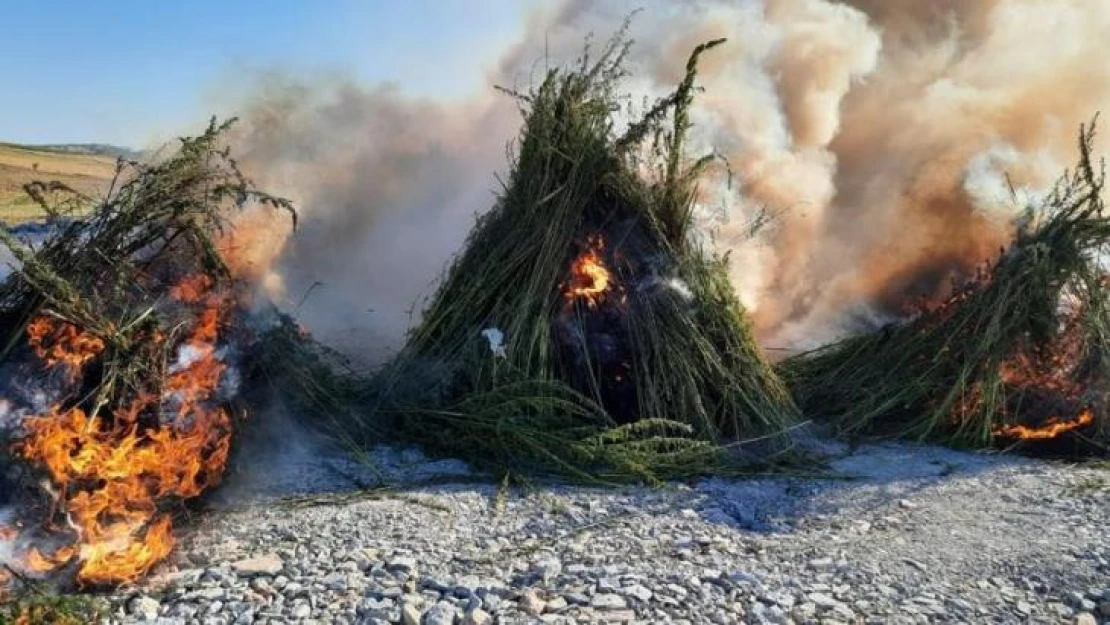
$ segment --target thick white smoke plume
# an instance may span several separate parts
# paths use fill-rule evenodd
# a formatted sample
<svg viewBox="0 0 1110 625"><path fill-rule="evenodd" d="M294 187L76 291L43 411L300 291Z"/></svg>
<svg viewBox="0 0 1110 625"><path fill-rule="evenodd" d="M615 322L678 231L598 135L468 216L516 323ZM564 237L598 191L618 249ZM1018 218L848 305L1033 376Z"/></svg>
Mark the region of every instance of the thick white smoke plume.
<svg viewBox="0 0 1110 625"><path fill-rule="evenodd" d="M494 172L504 168L505 147L517 128L519 116L513 104L491 94L482 100L464 103L444 103L413 99L389 87L366 89L345 82L309 83L269 76L247 108L237 143L243 162L261 186L296 200L302 225L296 236L288 237L288 226L269 231L269 221L249 224L245 242L267 288L322 339L367 362L377 361L398 346L419 298L431 294L438 276L461 245L476 215L494 202Z"/></svg>
<svg viewBox="0 0 1110 625"><path fill-rule="evenodd" d="M650 0L633 20L630 95L651 99L675 87L691 48L710 38L727 37L730 42L706 56L700 81L705 90L695 104L694 153L715 150L726 156L735 177L729 188L722 177L702 190L708 214L725 209L714 226L717 245L731 250L734 279L765 341L772 346L806 346L895 312L910 295L938 295L953 276L991 258L1010 235L1017 206L1009 191L1035 198L1073 161L1078 126L1110 101L1110 67L1103 58L1105 32L1110 32L1110 3L1075 0L705 0L680 2ZM459 248L475 214L489 207L497 184L492 174L505 171L505 146L521 122L511 101L495 94L468 102L421 102L392 89L269 78L247 104L240 143L245 163L263 185L292 196L302 208L304 227L297 237L258 244L260 267L276 254L270 285L324 338L350 351L396 347L410 307ZM572 63L589 31L601 39L618 29L627 8L617 3L571 0L531 19L519 43L491 74L490 82L522 88L539 79L547 64ZM750 240L749 221L763 209L776 217L759 242ZM378 336L353 336L355 328L371 328Z"/></svg>

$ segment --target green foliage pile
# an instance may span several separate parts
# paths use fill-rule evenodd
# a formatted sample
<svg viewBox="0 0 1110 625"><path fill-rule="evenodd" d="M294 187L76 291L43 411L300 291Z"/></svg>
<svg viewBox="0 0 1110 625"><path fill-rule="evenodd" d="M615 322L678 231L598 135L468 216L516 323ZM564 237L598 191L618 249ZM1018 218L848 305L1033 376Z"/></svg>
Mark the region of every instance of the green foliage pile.
<svg viewBox="0 0 1110 625"><path fill-rule="evenodd" d="M0 286L0 330L6 343L0 359L8 356L13 348L24 343L26 323L44 312L104 341L110 350L121 353L120 371L140 375L152 371L134 356L158 324L157 306L183 277L204 274L217 286L230 282L231 276L215 247L214 238L225 228L229 207L241 207L253 201L293 211L288 201L254 190L222 144L222 137L231 122L218 126L214 120L205 133L197 137L182 139L180 148L169 158L149 165L120 159L117 175L108 194L86 218L73 217L89 199L63 186L38 182L27 185L27 192L49 216L55 231L40 245L32 250L8 230L0 228L0 242L8 248L19 266ZM128 388L127 380L121 379L117 389Z"/></svg>
<svg viewBox="0 0 1110 625"><path fill-rule="evenodd" d="M0 365L23 362L28 355L27 325L37 318L49 317L103 343L104 349L84 373L71 397L59 398L109 419L114 408L127 405L136 397L159 389L175 359L174 351L197 307L171 303L171 290L188 277L204 276L214 293L243 293L247 290L232 277L214 243L227 226L231 213L250 204L267 205L294 214L289 202L254 189L230 156L223 137L233 120L220 125L214 120L202 135L183 139L172 155L147 164L120 159L113 186L90 214L83 213L90 199L61 185L35 182L27 186L26 191L48 215L53 230L42 243L30 248L10 231L0 228L0 241L19 263L0 287Z"/></svg>
<svg viewBox="0 0 1110 625"><path fill-rule="evenodd" d="M481 217L401 353L376 378L373 387L379 413L392 417L390 427L402 436L436 450L488 466L569 475L586 479L654 479L729 470L738 458L726 448L743 439L764 438L760 454L785 448L784 433L798 418L788 392L763 357L727 276L727 258L717 257L694 240L692 212L696 183L714 157L687 162L683 149L700 55L724 41L708 42L694 50L679 88L618 135L613 114L622 106L616 91L629 45L621 33L606 45L596 60L587 53L573 69L550 71L540 85L529 93L510 92L519 102L525 119L510 177L493 209ZM624 266L611 267L627 296L621 329L629 336L638 421L621 424L604 408L594 362L578 368L559 353L555 320L567 314L562 288L574 259L591 233L607 229L628 233L623 247L639 258L650 258L658 281L682 280L690 294L666 288L642 288ZM494 327L505 334L505 353L494 355L481 332Z"/></svg>
<svg viewBox="0 0 1110 625"><path fill-rule="evenodd" d="M112 188L91 213L84 213L88 198L59 185L35 182L26 189L50 216L51 230L43 242L29 245L8 230L0 228L0 239L17 263L0 286L0 375L21 379L23 386L7 386L13 401L31 402L20 394L44 391L60 413L79 408L102 433L135 431L144 433L134 454L140 455L152 439L145 434L153 428L189 428L193 413L167 425L166 417L174 408L166 390L185 341L189 341L208 302L195 302L174 292L185 280L205 284L210 293L219 297L219 348L229 344L241 350L243 383L249 387L263 379L262 372L276 362L303 362L314 347L306 336L275 354L272 328L265 332L250 315L250 286L232 275L216 246L236 211L251 205L293 212L289 202L254 189L230 156L223 137L230 123L213 122L201 136L183 139L175 152L148 164L121 160ZM79 370L58 371L47 366L34 355L27 327L44 319L100 346ZM22 496L34 488L44 499L38 467L22 461L13 451L24 431L7 423L0 439L0 506L19 490ZM63 498L105 488L113 477L102 480L78 478L67 483ZM205 451L215 454L232 424L220 423L207 441ZM283 396L307 403L315 400L285 378L281 380ZM215 389L206 401L223 403L229 414L238 414L233 397ZM315 373L323 379L332 372L319 366ZM217 481L218 475L199 475L199 479ZM167 509L178 502L165 495ZM275 328L289 321L276 316ZM31 501L30 497L16 497L16 504ZM57 333L47 341L64 341Z"/></svg>
<svg viewBox="0 0 1110 625"><path fill-rule="evenodd" d="M164 374L169 355L144 351L153 332L172 330L176 322L166 304L170 289L187 276L206 275L214 292L234 292L244 313L226 329L250 356L243 364L248 402L262 404L275 400L274 393L291 409L324 416L329 423L350 412L365 381L343 367L339 357L313 340L290 317L250 294L250 286L232 275L216 248L216 240L231 228L233 214L249 206L269 207L288 214L297 223L292 203L259 190L246 178L231 155L225 138L235 119L218 124L214 120L202 135L184 139L169 156L149 163L120 159L115 178L105 198L91 198L57 182L34 182L25 186L26 193L48 216L52 231L42 244L31 249L8 229L0 228L0 242L11 251L19 266L0 286L0 365L25 353L27 323L41 313L66 322L106 343L105 377L93 385L120 394L142 386L141 380ZM116 398L103 396L96 403L111 406Z"/></svg>
<svg viewBox="0 0 1110 625"><path fill-rule="evenodd" d="M99 600L89 596L73 595L60 595L44 592L32 585L11 596L0 596L0 625L86 625L100 621L105 615L105 609Z"/></svg>
<svg viewBox="0 0 1110 625"><path fill-rule="evenodd" d="M1081 128L1078 166L1062 178L1041 205L1028 207L1012 245L989 269L958 290L947 303L907 321L847 339L785 361L780 368L802 409L811 416L830 419L845 435L888 435L935 439L962 446L987 447L1013 443L1005 433L1015 424L1038 428L1050 417L1065 422L1088 409L1095 414L1095 424L1073 434L1105 451L1110 432L1107 420L1107 382L1110 365L1110 297L1107 293L1107 253L1110 249L1110 221L1103 202L1104 171L1092 161L1091 150L1095 130L1093 123Z"/></svg>
<svg viewBox="0 0 1110 625"><path fill-rule="evenodd" d="M136 393L156 388L174 361L177 335L197 311L171 302L171 289L189 275L207 277L211 292L228 295L236 310L222 321L221 342L236 344L242 381L239 399L252 414L276 404L305 416L309 423L345 437L349 433L367 378L345 367L341 358L312 339L289 317L253 294L251 285L231 273L217 249L217 239L228 233L237 212L250 207L286 212L295 223L297 216L290 202L257 189L244 175L230 153L226 136L235 119L218 124L214 119L201 135L184 139L170 154L143 163L120 158L112 185L104 198L91 198L56 182L33 182L24 189L49 217L50 233L42 243L30 248L10 230L0 228L0 243L9 249L18 266L0 286L0 367L27 360L27 324L45 314L103 342L105 349L80 383L80 401L92 410L123 405ZM10 444L0 432L0 467L8 465ZM149 341L156 333L170 340Z"/></svg>
<svg viewBox="0 0 1110 625"><path fill-rule="evenodd" d="M98 601L90 597L57 595L34 592L25 594L19 597L0 600L0 625L86 625L96 622L105 616L105 611Z"/></svg>

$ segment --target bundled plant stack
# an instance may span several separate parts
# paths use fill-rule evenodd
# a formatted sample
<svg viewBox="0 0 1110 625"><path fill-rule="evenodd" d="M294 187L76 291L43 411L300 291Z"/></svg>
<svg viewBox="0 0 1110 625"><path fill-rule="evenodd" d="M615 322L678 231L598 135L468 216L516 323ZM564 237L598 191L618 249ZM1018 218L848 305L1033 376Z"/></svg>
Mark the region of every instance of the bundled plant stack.
<svg viewBox="0 0 1110 625"><path fill-rule="evenodd" d="M686 162L683 151L699 56L723 41L702 44L693 52L679 88L619 134L613 118L621 103L616 93L628 44L621 35L609 42L595 62L587 54L574 70L552 70L532 93L515 93L525 119L510 177L493 209L481 217L401 353L374 380L377 406L405 436L443 452L497 467L561 473L588 479L648 479L719 471L736 460L721 445L765 437L763 446L750 446L747 459L785 447L783 434L798 418L789 394L761 353L727 275L727 258L715 256L695 241L693 212L697 180L714 158Z"/></svg>
<svg viewBox="0 0 1110 625"><path fill-rule="evenodd" d="M830 418L842 432L855 435L891 435L938 439L968 447L1015 446L1057 454L1106 454L1110 440L1110 420L1107 416L1110 366L1110 308L1106 262L1110 241L1110 221L1103 202L1104 173L1092 160L1091 152L1095 129L1093 123L1080 131L1078 167L1064 176L1041 205L1028 208L1011 247L942 305L921 311L916 317L787 360L781 368L803 410L814 416Z"/></svg>
<svg viewBox="0 0 1110 625"><path fill-rule="evenodd" d="M241 397L239 384L256 373L242 364L266 335L247 313L251 291L231 274L218 248L230 213L251 203L293 212L288 202L253 189L222 145L223 127L213 123L201 137L183 140L176 154L151 164L121 161L114 187L89 215L69 215L67 207L87 205L62 186L37 185L28 189L50 216L54 234L33 247L4 229L0 236L18 264L0 288L0 330L4 341L0 359L0 442L4 447L5 505L14 506L22 527L0 525L0 549L14 555L14 574L74 579L83 586L133 581L170 552L173 545L172 521L182 502L197 497L220 481L229 455Z"/></svg>

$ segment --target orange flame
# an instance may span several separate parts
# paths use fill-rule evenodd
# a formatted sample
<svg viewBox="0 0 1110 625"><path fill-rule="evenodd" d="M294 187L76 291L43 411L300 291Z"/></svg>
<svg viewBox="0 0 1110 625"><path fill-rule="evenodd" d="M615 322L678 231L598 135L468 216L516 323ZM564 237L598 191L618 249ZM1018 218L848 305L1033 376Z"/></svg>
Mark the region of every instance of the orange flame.
<svg viewBox="0 0 1110 625"><path fill-rule="evenodd" d="M170 289L170 296L177 301L190 304L195 303L199 303L206 296L212 285L212 279L206 274L195 274L184 278L176 285Z"/></svg>
<svg viewBox="0 0 1110 625"><path fill-rule="evenodd" d="M219 481L230 451L231 419L227 411L210 405L226 365L217 359L216 346L225 298L210 293L211 280L203 276L186 278L170 292L181 303L203 305L188 336L177 349L182 355L156 391L139 391L131 401L117 407L107 416L74 407L53 406L46 414L26 418L23 424L26 434L16 445L17 454L44 467L56 488L58 502L75 534L73 542L47 556L31 548L19 564L33 574L53 571L76 560L79 584L107 584L134 581L169 554L174 545L171 514L163 509L165 501L194 498ZM51 349L35 350L49 367L66 362L76 373L104 347L70 325L40 316L28 331L33 336L55 336ZM160 333L151 338L160 343L166 339Z"/></svg>
<svg viewBox="0 0 1110 625"><path fill-rule="evenodd" d="M583 299L590 308L595 307L603 301L605 294L611 289L611 275L604 263L602 256L605 245L604 238L600 235L592 235L587 240L587 249L575 259L571 267L571 281L565 288L564 294L568 300Z"/></svg>
<svg viewBox="0 0 1110 625"><path fill-rule="evenodd" d="M75 550L71 547L63 547L49 557L44 555L36 548L31 548L28 552L23 561L23 565L29 572L36 573L44 573L54 569L57 565L56 562L65 562L72 558Z"/></svg>
<svg viewBox="0 0 1110 625"><path fill-rule="evenodd" d="M62 364L66 364L71 380L75 380L84 366L104 350L105 345L102 339L79 330L74 325L64 321L59 321L41 314L29 323L27 330L30 345L37 357L50 367L55 367Z"/></svg>
<svg viewBox="0 0 1110 625"><path fill-rule="evenodd" d="M1079 429L1094 423L1094 413L1089 409L1085 409L1074 421L1064 421L1056 417L1049 418L1041 428L1031 428L1020 424L1001 426L994 430L994 435L1000 437L1025 440L1043 440L1055 438L1065 433Z"/></svg>
<svg viewBox="0 0 1110 625"><path fill-rule="evenodd" d="M1077 367L1083 362L1085 352L1081 310L1072 306L1065 313L1064 322L1058 333L1047 344L1029 344L1011 354L1002 364L1000 373L1002 380L1006 385L1044 396L1061 398L1075 405L1084 392L1085 384L1076 374ZM1056 438L1066 433L1088 426L1094 422L1094 414L1092 408L1086 407L1074 419L1068 420L1055 416L1042 421L1043 425L1035 428L1020 424L996 426L991 433L998 437L1023 440L1044 440Z"/></svg>

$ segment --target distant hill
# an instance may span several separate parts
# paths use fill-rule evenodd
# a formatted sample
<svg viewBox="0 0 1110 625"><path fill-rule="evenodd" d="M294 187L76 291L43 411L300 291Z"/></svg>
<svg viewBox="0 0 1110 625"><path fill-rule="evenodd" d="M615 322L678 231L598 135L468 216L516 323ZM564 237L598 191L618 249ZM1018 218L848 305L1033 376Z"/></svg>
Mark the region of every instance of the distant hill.
<svg viewBox="0 0 1110 625"><path fill-rule="evenodd" d="M107 144L92 143L84 144L54 144L34 145L0 142L0 146L43 152L99 156L121 157L133 159L141 156L141 152L124 147Z"/></svg>

